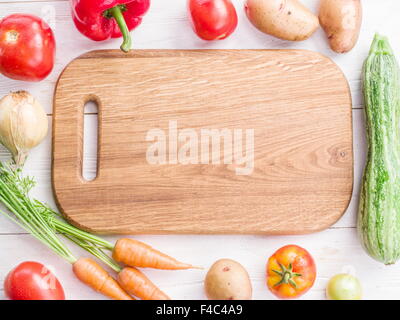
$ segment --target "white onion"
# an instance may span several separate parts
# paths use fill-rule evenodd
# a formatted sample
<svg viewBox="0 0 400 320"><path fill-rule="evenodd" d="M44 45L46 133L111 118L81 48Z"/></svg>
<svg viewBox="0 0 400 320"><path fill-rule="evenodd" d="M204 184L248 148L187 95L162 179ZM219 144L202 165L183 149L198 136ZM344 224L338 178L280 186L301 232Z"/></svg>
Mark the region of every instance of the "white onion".
<svg viewBox="0 0 400 320"><path fill-rule="evenodd" d="M43 108L39 102L31 95L25 91L19 91L8 94L0 100L0 142L10 151L17 166L23 166L24 163L30 150L42 142L48 131L48 120Z"/></svg>

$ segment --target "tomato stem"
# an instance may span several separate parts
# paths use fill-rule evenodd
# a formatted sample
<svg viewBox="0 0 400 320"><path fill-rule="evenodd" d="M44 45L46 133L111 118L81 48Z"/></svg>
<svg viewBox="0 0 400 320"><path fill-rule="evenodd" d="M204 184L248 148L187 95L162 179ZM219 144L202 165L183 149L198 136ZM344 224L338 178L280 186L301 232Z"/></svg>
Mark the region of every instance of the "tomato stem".
<svg viewBox="0 0 400 320"><path fill-rule="evenodd" d="M293 286L295 288L297 288L297 285L293 278L298 277L302 276L301 275L300 273L293 272L293 268L292 264L288 264L290 265L286 268L284 265L283 266L280 262L279 265L281 269L281 271L275 270L271 270L280 276L281 278L281 280L274 285L277 286L284 284L289 284Z"/></svg>

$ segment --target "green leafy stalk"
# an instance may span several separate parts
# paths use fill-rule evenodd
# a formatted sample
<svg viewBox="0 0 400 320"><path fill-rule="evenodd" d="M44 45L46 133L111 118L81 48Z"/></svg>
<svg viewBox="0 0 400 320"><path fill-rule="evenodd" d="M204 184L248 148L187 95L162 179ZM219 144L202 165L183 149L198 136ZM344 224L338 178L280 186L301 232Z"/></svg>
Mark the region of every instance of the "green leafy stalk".
<svg viewBox="0 0 400 320"><path fill-rule="evenodd" d="M37 206L41 208L42 215L54 229L58 232L62 234L68 239L73 242L80 247L94 256L114 270L114 271L119 272L123 269L111 258L106 254L105 254L103 250L113 250L114 245L107 241L99 237L79 229L69 224L63 220L60 214L36 200L35 201Z"/></svg>
<svg viewBox="0 0 400 320"><path fill-rule="evenodd" d="M0 200L10 212L0 210L0 213L4 215L30 233L37 239L48 247L61 257L72 264L77 260L66 246L58 237L54 231L43 218L39 212L33 207L31 202L25 192L32 187L33 183L30 179L22 179L19 175L20 171L19 169L13 170L7 165L0 163Z"/></svg>
<svg viewBox="0 0 400 320"><path fill-rule="evenodd" d="M109 242L99 237L79 229L71 225L64 220L61 215L39 201L29 197L29 192L35 185L35 181L31 178L21 176L21 169L15 169L8 165L0 163L0 200L10 212L0 211L4 215L30 233L60 256L71 263L75 263L76 259L64 244L60 240L57 235L59 233L97 258L117 272L121 271L121 267L111 258L102 250L113 250L114 246Z"/></svg>
<svg viewBox="0 0 400 320"><path fill-rule="evenodd" d="M96 245L101 248L112 251L114 247L113 244L99 237L79 229L71 225L64 220L61 215L53 210L49 207L36 200L35 201L36 206L42 210L42 215L57 232L70 236L74 237L81 240L89 242Z"/></svg>
<svg viewBox="0 0 400 320"><path fill-rule="evenodd" d="M100 247L89 242L83 240L79 238L71 236L67 234L64 234L65 237L91 254L107 265L111 268L118 273L123 269L111 258L106 254L104 252Z"/></svg>

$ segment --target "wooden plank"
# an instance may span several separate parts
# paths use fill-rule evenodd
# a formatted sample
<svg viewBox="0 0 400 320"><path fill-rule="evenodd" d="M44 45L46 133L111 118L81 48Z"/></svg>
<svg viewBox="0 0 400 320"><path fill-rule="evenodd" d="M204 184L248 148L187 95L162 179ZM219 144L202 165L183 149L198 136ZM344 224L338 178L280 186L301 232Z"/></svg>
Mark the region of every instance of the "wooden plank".
<svg viewBox="0 0 400 320"><path fill-rule="evenodd" d="M73 223L90 230L105 233L255 233L286 234L315 232L328 227L339 219L348 205L351 196L353 172L351 104L347 81L334 63L319 54L301 50L215 50L199 51L143 50L127 55L117 50L90 53L71 63L60 78L56 92L53 134L53 181L55 193L60 209ZM100 104L99 163L98 178L89 183L81 178L81 138L83 103L93 99ZM173 139L172 126L191 131L191 159L187 160L188 149L174 161L172 154L190 140L175 141L178 149L174 152L170 142L156 157L171 154L165 160L149 159L149 142L145 136L156 129L165 132L167 139ZM205 148L202 143L204 130L217 130L217 146L213 137ZM246 149L247 163L239 163L237 157L237 143ZM221 130L230 135L230 144L221 149ZM209 154L214 147L218 149L218 154ZM235 133L240 130L239 142ZM249 140L249 130L254 137Z"/></svg>
<svg viewBox="0 0 400 320"><path fill-rule="evenodd" d="M359 259L361 252L354 229L347 229L355 226L358 185L364 159L364 131L361 112L353 111L354 124L355 182L353 199L347 213L333 228L345 228L340 230L334 229L305 237L255 237L243 236L157 237L138 237L171 254L177 254L182 260L193 261L198 258L207 259L209 251L203 253L204 248L215 247L214 254L210 260L204 261L205 265L223 256L235 258L244 264L248 262L254 263L258 256L262 255L263 261L256 264L261 276L254 278L253 271L251 273L256 290L254 296L259 299L272 299L264 285L263 276L265 259L273 248L290 243L298 243L313 251L316 246L327 252L327 259L318 259L318 272L320 276L315 286L305 299L323 298L324 285L329 277L339 272L347 265L356 266L357 275L361 275L366 299L392 299L398 297L398 285L400 281L396 267L382 267L364 255ZM368 1L364 7L364 24L358 45L351 53L344 55L337 55L330 52L321 29L308 41L300 43L291 43L278 40L255 31L245 18L241 9L242 0L234 0L239 13L239 28L232 37L222 42L206 43L198 40L191 32L187 22L185 10L181 0L153 1L152 9L141 28L134 32L135 48L190 48L224 49L235 48L299 48L310 49L321 52L330 57L340 66L348 79L352 90L354 108L362 107L362 100L360 92L360 75L362 62L366 56L373 34L376 30L390 37L396 52L400 52L400 43L397 39L398 21L394 13L400 10L400 2L396 0L385 0L385 6L379 1ZM61 5L53 1L57 14L57 38L59 51L57 59L57 65L53 76L39 84L25 84L0 77L0 94L3 95L12 90L19 89L29 89L44 103L48 114L52 113L52 93L56 79L63 68L72 59L88 50L118 48L119 41L107 43L92 43L75 32L70 21L67 0ZM69 298L84 299L101 299L102 297L85 288L71 276L69 266L45 250L41 251L30 236L25 241L21 235L9 237L0 236L0 277L4 278L5 274L19 261L30 259L51 263L60 272L67 274L61 278ZM205 298L202 294L202 279L204 274L194 276L190 273L168 273L155 271L147 274L174 298ZM25 171L38 178L39 184L34 193L42 200L52 202L50 179L50 138L45 144L32 152ZM0 1L0 17L13 12L30 12L40 15L41 9L37 3L29 3L23 0ZM11 232L20 232L20 230L0 217L0 234ZM316 10L318 0L301 0L304 4ZM5 160L5 152L0 149L0 157ZM168 288L164 283L168 274ZM2 298L2 290L0 286L0 298ZM189 248L184 252L179 250ZM337 259L339 251L341 258Z"/></svg>
<svg viewBox="0 0 400 320"><path fill-rule="evenodd" d="M354 146L354 160L355 166L353 195L349 207L344 215L332 228L354 228L356 224L356 216L358 204L358 197L362 172L365 159L365 152L364 119L363 110L353 110ZM48 203L55 208L55 205L52 193L51 180L51 163L50 159L51 147L51 138L49 134L43 143L37 148L32 150L26 164L24 171L27 175L35 177L38 183L33 190L32 195L44 202ZM1 216L0 217L0 234L17 233L22 233L21 229ZM89 157L87 166L85 174L94 176L96 170L95 163L95 159ZM95 125L95 116L87 115L87 122L86 132L92 132ZM0 147L0 160L3 161L9 159L9 153L2 147ZM84 147L88 154L93 154L93 146L89 143Z"/></svg>

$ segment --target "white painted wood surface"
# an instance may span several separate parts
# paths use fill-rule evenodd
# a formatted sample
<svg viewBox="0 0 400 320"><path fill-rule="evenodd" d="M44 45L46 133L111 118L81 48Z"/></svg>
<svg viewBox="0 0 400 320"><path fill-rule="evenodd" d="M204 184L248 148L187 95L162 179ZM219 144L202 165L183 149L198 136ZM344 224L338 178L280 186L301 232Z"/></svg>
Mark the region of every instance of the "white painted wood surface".
<svg viewBox="0 0 400 320"><path fill-rule="evenodd" d="M254 29L247 20L243 11L243 0L234 0L240 18L238 30L229 38L221 42L205 43L194 35L187 21L185 0L152 0L152 6L141 27L133 32L134 48L176 48L180 49L207 48L234 48L238 49L261 48L298 48L314 50L331 57L342 69L350 83L353 97L355 174L354 192L352 202L342 219L329 229L318 234L288 237L238 236L142 236L136 237L181 260L208 268L215 260L225 257L235 259L244 265L250 273L254 289L254 299L274 299L265 286L265 264L268 257L281 246L292 243L303 246L311 252L317 262L318 276L315 286L303 299L324 299L324 288L329 278L338 272L349 271L356 274L363 284L366 299L389 299L400 298L400 269L396 266L384 266L374 261L365 254L359 243L355 227L359 188L365 156L364 120L363 116L360 78L362 63L366 56L374 33L379 32L389 36L395 50L400 53L400 41L398 35L400 2L396 0L364 0L364 21L359 43L353 51L345 55L331 53L321 29L310 39L300 43L290 43L267 36ZM40 0L0 0L0 18L12 13L23 12L49 17L54 13L53 26L57 38L58 50L56 68L44 82L34 84L13 81L0 76L0 97L12 90L25 89L35 95L44 105L51 121L52 99L55 82L61 71L71 59L85 52L95 49L119 48L119 40L105 43L94 43L80 35L71 21L69 3L65 0L48 1ZM20 262L28 260L38 261L53 267L64 287L68 299L100 299L104 298L80 284L74 277L69 266L40 244L4 218L0 216L0 299L3 298L2 282L8 271ZM207 270L169 272L165 271L144 270L147 275L174 299L205 299L201 283ZM38 184L32 195L54 206L50 180L50 161L51 143L49 135L44 143L32 151L25 168L25 173L36 177ZM86 121L88 129L95 125L95 114L87 114ZM319 0L304 0L303 2L316 12ZM9 155L4 149L0 149L0 160L8 159ZM89 159L88 171L94 173L94 159ZM93 145L90 141L87 145L88 153Z"/></svg>

